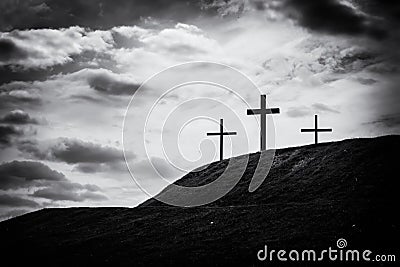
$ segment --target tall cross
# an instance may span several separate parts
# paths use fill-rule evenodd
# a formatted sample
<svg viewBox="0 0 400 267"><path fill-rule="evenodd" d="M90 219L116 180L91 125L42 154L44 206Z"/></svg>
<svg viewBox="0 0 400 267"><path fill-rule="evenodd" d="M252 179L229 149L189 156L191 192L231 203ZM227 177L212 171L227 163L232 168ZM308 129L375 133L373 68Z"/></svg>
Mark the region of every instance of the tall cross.
<svg viewBox="0 0 400 267"><path fill-rule="evenodd" d="M266 95L261 95L261 108L259 109L247 109L247 115L261 115L261 119L260 140L260 147L261 151L266 149L266 115L271 114L277 114L281 113L279 108L275 108L267 109L266 106Z"/></svg>
<svg viewBox="0 0 400 267"><path fill-rule="evenodd" d="M223 119L220 119L220 131L218 132L207 133L207 136L220 136L220 159L222 162L223 158L223 137L226 135L235 135L238 133L234 132L224 132L223 129Z"/></svg>
<svg viewBox="0 0 400 267"><path fill-rule="evenodd" d="M318 144L318 133L321 132L332 132L332 129L327 129L329 128L323 129L318 129L318 115L315 115L315 117L314 128L308 129L301 129L301 132L314 132L315 138L315 144Z"/></svg>

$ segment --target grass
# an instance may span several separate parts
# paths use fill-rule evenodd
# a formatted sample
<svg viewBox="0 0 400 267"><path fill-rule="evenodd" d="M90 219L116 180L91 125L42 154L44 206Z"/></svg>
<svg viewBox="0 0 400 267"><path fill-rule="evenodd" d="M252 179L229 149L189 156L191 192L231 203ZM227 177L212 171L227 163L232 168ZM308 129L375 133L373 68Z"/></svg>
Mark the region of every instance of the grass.
<svg viewBox="0 0 400 267"><path fill-rule="evenodd" d="M270 172L261 186L253 193L248 193L248 186L260 153L251 154L248 166L242 178L232 191L214 203L194 208L183 208L171 207L152 199L147 201L135 208L89 208L45 209L0 223L1 248L3 260L11 259L15 264L36 263L43 265L122 265L137 266L160 265L204 265L223 266L237 264L248 266L269 264L257 261L256 253L265 246L276 249L325 249L336 246L336 239L345 238L350 249L369 249L376 253L395 254L398 250L399 226L397 216L399 198L398 159L396 155L400 149L400 136L387 136L371 139L356 139L330 143L278 150ZM193 186L210 182L226 167L227 161L214 163L200 172L188 174L176 183L183 185Z"/></svg>

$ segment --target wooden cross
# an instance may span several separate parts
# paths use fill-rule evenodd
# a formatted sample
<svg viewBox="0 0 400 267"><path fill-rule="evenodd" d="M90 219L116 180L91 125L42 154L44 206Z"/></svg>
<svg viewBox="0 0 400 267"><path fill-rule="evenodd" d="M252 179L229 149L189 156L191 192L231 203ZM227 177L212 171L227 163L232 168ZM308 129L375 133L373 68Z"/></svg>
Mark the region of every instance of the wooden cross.
<svg viewBox="0 0 400 267"><path fill-rule="evenodd" d="M260 136L260 150L266 150L266 115L271 114L277 114L281 113L279 108L275 108L267 109L266 106L266 95L261 95L261 108L259 109L247 109L247 115L261 115L261 120L260 118L261 123Z"/></svg>
<svg viewBox="0 0 400 267"><path fill-rule="evenodd" d="M301 129L301 132L314 132L315 138L315 144L318 144L318 133L321 132L332 132L332 129L327 129L329 128L323 129L318 129L318 115L315 115L315 119L314 128L312 129Z"/></svg>
<svg viewBox="0 0 400 267"><path fill-rule="evenodd" d="M219 132L207 133L207 136L220 136L220 159L222 162L223 158L223 137L226 135L235 135L238 133L236 132L224 132L223 129L223 119L220 119L220 130Z"/></svg>

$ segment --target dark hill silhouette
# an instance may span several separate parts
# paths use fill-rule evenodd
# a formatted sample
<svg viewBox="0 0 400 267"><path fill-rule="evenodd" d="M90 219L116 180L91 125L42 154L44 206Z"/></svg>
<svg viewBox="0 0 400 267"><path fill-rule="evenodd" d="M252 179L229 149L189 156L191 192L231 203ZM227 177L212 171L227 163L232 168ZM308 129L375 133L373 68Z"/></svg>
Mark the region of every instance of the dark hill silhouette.
<svg viewBox="0 0 400 267"><path fill-rule="evenodd" d="M41 265L77 265L100 264L140 266L157 265L263 265L275 265L279 262L258 262L256 253L266 245L271 249L321 249L336 248L336 239L343 238L347 239L349 249L369 249L375 253L394 254L398 252L399 223L397 217L399 198L398 154L400 150L400 136L386 136L369 139L356 139L277 150L275 159L270 172L262 185L253 193L248 193L248 187L254 167L260 155L256 153L250 155L250 160L244 176L233 190L221 199L208 205L194 208L171 207L151 199L134 208L88 208L44 209L0 223L2 261L10 260L15 263L37 263ZM227 160L213 163L201 172L190 173L175 183L190 186L211 182L227 165Z"/></svg>

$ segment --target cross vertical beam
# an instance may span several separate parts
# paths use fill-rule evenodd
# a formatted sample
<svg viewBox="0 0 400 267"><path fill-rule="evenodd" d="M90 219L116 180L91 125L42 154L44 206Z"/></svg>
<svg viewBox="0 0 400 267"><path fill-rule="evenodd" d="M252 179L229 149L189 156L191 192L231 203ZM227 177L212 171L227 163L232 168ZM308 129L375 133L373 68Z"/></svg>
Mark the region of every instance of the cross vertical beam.
<svg viewBox="0 0 400 267"><path fill-rule="evenodd" d="M219 136L220 138L220 159L222 162L223 158L223 137L226 135L235 135L238 133L236 132L224 132L223 121L223 119L220 119L220 131L218 132L207 133L207 136Z"/></svg>
<svg viewBox="0 0 400 267"><path fill-rule="evenodd" d="M260 136L260 144L261 150L266 150L266 114L267 113L263 112L261 113L260 114L261 125ZM262 110L266 110L266 95L261 95L260 102L261 111Z"/></svg>
<svg viewBox="0 0 400 267"><path fill-rule="evenodd" d="M315 134L314 133L315 137L315 144L318 144L318 115L315 114L314 118Z"/></svg>
<svg viewBox="0 0 400 267"><path fill-rule="evenodd" d="M224 141L223 136L223 119L220 119L220 159L222 162L223 158L223 139Z"/></svg>
<svg viewBox="0 0 400 267"><path fill-rule="evenodd" d="M318 126L318 115L315 115L314 118L314 128L308 129L301 129L301 132L314 132L315 145L316 144L318 144L318 133L321 132L332 132L332 130L331 128L319 129Z"/></svg>
<svg viewBox="0 0 400 267"><path fill-rule="evenodd" d="M247 109L247 115L260 115L260 121L261 119L260 126L260 149L261 151L266 150L266 115L271 114L279 114L281 109L277 108L273 108L267 109L266 106L266 95L261 95L260 102L260 109Z"/></svg>

